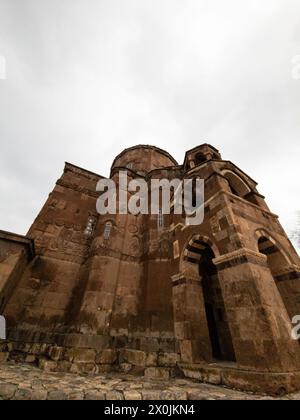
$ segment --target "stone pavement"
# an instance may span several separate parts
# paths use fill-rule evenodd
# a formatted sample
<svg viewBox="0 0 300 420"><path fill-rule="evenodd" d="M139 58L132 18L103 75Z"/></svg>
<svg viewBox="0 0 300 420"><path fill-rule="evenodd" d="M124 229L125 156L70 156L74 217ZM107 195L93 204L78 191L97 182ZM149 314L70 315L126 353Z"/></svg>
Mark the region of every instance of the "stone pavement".
<svg viewBox="0 0 300 420"><path fill-rule="evenodd" d="M228 389L224 387L198 383L185 379L172 379L168 381L155 381L139 377L127 375L109 374L81 376L67 373L53 373L45 372L31 365L10 363L0 364L0 400L107 400L231 400L274 399L270 397L259 396ZM300 392L283 397L283 399L300 399Z"/></svg>

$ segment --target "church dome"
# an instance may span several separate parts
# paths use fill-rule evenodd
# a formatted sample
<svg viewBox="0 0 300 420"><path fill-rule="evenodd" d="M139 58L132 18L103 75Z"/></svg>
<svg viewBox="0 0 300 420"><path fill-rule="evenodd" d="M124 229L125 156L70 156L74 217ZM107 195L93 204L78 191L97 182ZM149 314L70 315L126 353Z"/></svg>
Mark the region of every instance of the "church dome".
<svg viewBox="0 0 300 420"><path fill-rule="evenodd" d="M147 173L155 169L173 166L178 166L178 164L174 158L167 152L161 149L154 146L146 145L139 145L126 149L117 156L113 162L111 170L117 167L124 168L140 173Z"/></svg>

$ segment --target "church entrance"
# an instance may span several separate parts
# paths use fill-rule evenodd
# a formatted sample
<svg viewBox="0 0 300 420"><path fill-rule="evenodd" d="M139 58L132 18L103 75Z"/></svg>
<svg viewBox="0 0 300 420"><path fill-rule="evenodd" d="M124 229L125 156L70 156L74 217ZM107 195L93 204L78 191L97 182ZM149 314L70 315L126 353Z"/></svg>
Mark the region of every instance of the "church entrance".
<svg viewBox="0 0 300 420"><path fill-rule="evenodd" d="M234 361L236 360L230 331L227 319L225 307L216 266L213 264L214 254L211 248L207 244L202 252L199 264L199 274L202 280L202 285L206 315L213 356L215 360L228 361Z"/></svg>

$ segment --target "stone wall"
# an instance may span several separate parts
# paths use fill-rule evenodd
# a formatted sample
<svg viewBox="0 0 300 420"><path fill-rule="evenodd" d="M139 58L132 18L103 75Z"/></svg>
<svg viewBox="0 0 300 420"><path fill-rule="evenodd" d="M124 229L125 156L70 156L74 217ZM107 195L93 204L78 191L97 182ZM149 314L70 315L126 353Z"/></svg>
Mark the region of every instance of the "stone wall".
<svg viewBox="0 0 300 420"><path fill-rule="evenodd" d="M18 235L0 231L0 314L4 309L10 300L12 295L15 291L19 284L20 279L29 261L34 257L35 253L34 244L32 240Z"/></svg>
<svg viewBox="0 0 300 420"><path fill-rule="evenodd" d="M205 180L205 218L201 226L186 226L184 215L165 215L162 226L158 224L158 215L98 215L96 211L96 186L101 176L67 163L64 172L28 233L27 244L0 238L0 282L3 309L8 322L10 340L1 351L4 355L38 362L46 369L96 371L115 369L140 372L153 377L165 377L175 374L182 363L189 365L184 371L193 373L199 364L221 362L234 363L235 368L248 372L255 378L254 372L291 373L300 370L299 344L291 339L291 318L300 311L300 260L279 222L257 190L257 183L230 161L224 161L216 149L206 144L187 152L183 165L179 165L168 153L151 146L139 146L125 150L112 163L111 178L118 182L119 169L128 170L128 181L141 176L150 185L152 179L200 178ZM32 240L37 253L25 252Z"/></svg>

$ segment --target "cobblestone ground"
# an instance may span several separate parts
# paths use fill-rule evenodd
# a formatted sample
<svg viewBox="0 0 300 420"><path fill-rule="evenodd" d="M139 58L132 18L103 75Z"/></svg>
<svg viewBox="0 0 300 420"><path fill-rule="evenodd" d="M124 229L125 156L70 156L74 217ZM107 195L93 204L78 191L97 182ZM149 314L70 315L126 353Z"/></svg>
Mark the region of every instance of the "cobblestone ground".
<svg viewBox="0 0 300 420"><path fill-rule="evenodd" d="M9 363L0 365L0 400L107 400L230 400L273 399L269 397L258 396L240 392L218 386L197 383L186 379L173 379L167 382L150 381L144 378L127 375L110 374L93 376L81 376L64 373L48 373L30 365L24 365ZM288 395L282 399L300 399L300 393Z"/></svg>

